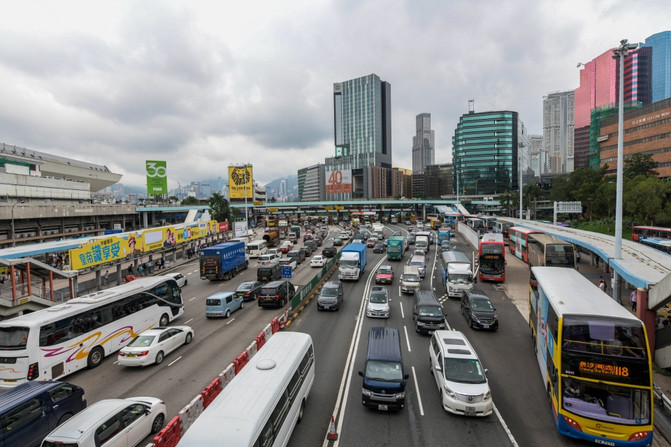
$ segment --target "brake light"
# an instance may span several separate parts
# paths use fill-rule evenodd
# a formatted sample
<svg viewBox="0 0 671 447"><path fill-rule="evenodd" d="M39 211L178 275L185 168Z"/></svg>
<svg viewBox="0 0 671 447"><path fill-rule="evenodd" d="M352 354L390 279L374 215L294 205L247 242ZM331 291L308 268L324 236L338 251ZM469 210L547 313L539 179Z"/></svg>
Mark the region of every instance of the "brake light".
<svg viewBox="0 0 671 447"><path fill-rule="evenodd" d="M39 366L37 362L36 363L30 364L28 369L27 380L32 380L36 379L39 375Z"/></svg>
<svg viewBox="0 0 671 447"><path fill-rule="evenodd" d="M629 441L638 441L642 440L646 438L650 435L650 431L644 431L640 432L636 432L632 434L629 438Z"/></svg>
<svg viewBox="0 0 671 447"><path fill-rule="evenodd" d="M251 291L249 291L244 295L251 295Z"/></svg>
<svg viewBox="0 0 671 447"><path fill-rule="evenodd" d="M274 300L279 300L280 298L279 294L278 296L277 294L274 298Z"/></svg>
<svg viewBox="0 0 671 447"><path fill-rule="evenodd" d="M137 353L137 356L140 357L148 355L149 351L147 350L145 351L144 351Z"/></svg>
<svg viewBox="0 0 671 447"><path fill-rule="evenodd" d="M579 423L571 418L567 416L564 415L563 418L566 423L574 429L582 432L582 429Z"/></svg>

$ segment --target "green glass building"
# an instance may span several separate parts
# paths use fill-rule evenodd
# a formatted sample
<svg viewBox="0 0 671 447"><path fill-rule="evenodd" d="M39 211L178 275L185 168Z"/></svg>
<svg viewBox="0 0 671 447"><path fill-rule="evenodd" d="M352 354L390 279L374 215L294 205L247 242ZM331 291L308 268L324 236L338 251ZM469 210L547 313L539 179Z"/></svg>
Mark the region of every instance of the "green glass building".
<svg viewBox="0 0 671 447"><path fill-rule="evenodd" d="M464 195L493 195L502 193L507 190L514 190L518 189L519 124L518 113L511 111L491 111L479 113L470 112L461 116L452 141L453 148L454 186L455 190Z"/></svg>

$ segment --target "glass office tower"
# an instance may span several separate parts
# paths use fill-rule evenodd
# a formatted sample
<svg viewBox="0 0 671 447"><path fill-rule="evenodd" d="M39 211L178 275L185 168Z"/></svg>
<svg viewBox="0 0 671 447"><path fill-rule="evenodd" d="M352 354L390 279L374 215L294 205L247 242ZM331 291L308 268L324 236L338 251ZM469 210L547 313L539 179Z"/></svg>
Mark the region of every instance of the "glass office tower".
<svg viewBox="0 0 671 447"><path fill-rule="evenodd" d="M649 36L645 41L645 46L652 48L651 62L652 70L651 76L652 92L652 102L657 102L671 97L671 31L665 31Z"/></svg>

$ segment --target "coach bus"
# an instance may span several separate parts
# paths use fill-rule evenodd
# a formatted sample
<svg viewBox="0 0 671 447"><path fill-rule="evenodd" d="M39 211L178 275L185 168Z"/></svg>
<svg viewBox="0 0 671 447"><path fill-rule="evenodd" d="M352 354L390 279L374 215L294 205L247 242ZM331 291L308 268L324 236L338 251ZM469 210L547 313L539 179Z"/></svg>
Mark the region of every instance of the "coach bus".
<svg viewBox="0 0 671 447"><path fill-rule="evenodd" d="M73 299L55 306L6 320L0 321L0 386L10 387L29 381L58 379L79 370L97 367L105 357L125 346L133 337L152 327L164 326L184 313L180 288L174 279L162 276L137 278L127 283Z"/></svg>
<svg viewBox="0 0 671 447"><path fill-rule="evenodd" d="M509 249L512 255L514 255L528 264L528 239L530 234L540 234L541 232L527 228L513 226L508 228L509 239L510 237Z"/></svg>
<svg viewBox="0 0 671 447"><path fill-rule="evenodd" d="M644 237L654 237L666 239L671 239L671 228L658 227L650 226L632 226L632 241L638 241Z"/></svg>
<svg viewBox="0 0 671 447"><path fill-rule="evenodd" d="M645 326L641 321L574 269L550 267L531 267L539 285L530 288L530 316L529 321L540 371L552 408L556 426L561 434L605 445L624 446L652 446L653 426L653 397L652 364Z"/></svg>
<svg viewBox="0 0 671 447"><path fill-rule="evenodd" d="M528 262L530 267L540 267L544 266L576 268L576 259L573 245L554 236L543 233L531 234L528 238ZM536 283L535 278L532 273L530 276L530 284L535 287Z"/></svg>
<svg viewBox="0 0 671 447"><path fill-rule="evenodd" d="M496 234L497 233L503 234L503 237L505 245L509 245L509 231L508 233L509 228L513 226L513 224L508 222L504 222L498 220L494 222L493 230Z"/></svg>
<svg viewBox="0 0 671 447"><path fill-rule="evenodd" d="M305 409L306 401L315 377L315 363L313 346L311 337L307 334L296 332L277 332L258 351L194 422L178 443L178 447L198 447L219 445L242 446L286 446L296 424L301 421Z"/></svg>
<svg viewBox="0 0 671 447"><path fill-rule="evenodd" d="M480 280L498 281L501 282L505 281L505 247L502 234L496 233L485 233L479 241L479 271L478 276Z"/></svg>

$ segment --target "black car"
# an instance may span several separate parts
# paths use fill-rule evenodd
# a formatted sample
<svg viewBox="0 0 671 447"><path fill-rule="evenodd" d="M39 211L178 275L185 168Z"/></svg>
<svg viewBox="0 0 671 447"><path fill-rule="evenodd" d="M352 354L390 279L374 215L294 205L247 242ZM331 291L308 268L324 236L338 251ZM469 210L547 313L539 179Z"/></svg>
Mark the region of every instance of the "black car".
<svg viewBox="0 0 671 447"><path fill-rule="evenodd" d="M415 241L415 237L414 234L410 233L406 236L406 238L408 245L414 245Z"/></svg>
<svg viewBox="0 0 671 447"><path fill-rule="evenodd" d="M484 329L497 330L499 326L498 316L495 311L496 309L483 291L476 289L464 291L461 301L461 311L468 323L470 327L477 329Z"/></svg>
<svg viewBox="0 0 671 447"><path fill-rule="evenodd" d="M235 291L236 295L242 296L244 301L256 300L259 291L263 284L261 281L248 281L240 284Z"/></svg>
<svg viewBox="0 0 671 447"><path fill-rule="evenodd" d="M385 244L382 242L379 242L375 243L373 250L374 253L384 253L385 251Z"/></svg>
<svg viewBox="0 0 671 447"><path fill-rule="evenodd" d="M336 246L341 246L343 245L343 241L340 237L334 239L333 244Z"/></svg>
<svg viewBox="0 0 671 447"><path fill-rule="evenodd" d="M337 250L335 246L331 245L331 246L324 247L322 251L322 255L323 255L330 258L336 256L337 252Z"/></svg>

